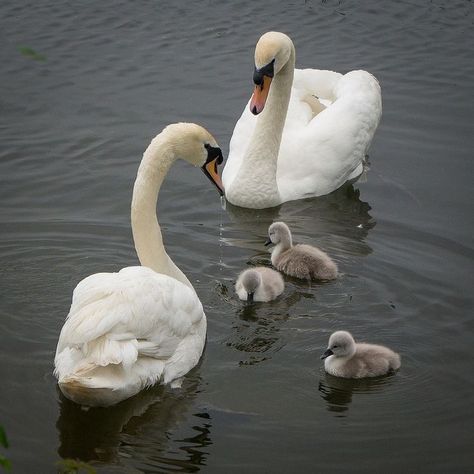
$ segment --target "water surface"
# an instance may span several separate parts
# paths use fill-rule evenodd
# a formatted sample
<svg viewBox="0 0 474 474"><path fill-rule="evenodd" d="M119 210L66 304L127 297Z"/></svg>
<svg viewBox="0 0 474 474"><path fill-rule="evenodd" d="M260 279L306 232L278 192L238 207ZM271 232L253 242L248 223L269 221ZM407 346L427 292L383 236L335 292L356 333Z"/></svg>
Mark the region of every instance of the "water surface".
<svg viewBox="0 0 474 474"><path fill-rule="evenodd" d="M91 462L100 473L202 472L469 472L472 468L472 398L473 260L472 177L474 65L472 54L474 13L471 1L349 2L345 1L125 2L1 2L0 193L0 376L2 381L0 421L9 435L14 472L56 472L55 462L66 457ZM168 251L194 284L208 315L207 347L200 364L189 375L180 392L157 386L113 408L83 410L60 395L51 372L55 347L76 283L89 274L136 264L129 223L131 189L140 157L151 138L169 123L180 120L200 122L216 136L226 154L234 125L250 95L254 44L260 35L271 28L288 33L295 42L298 67L314 67L344 72L361 67L379 78L383 95L383 118L372 146L367 180L320 198L287 203L276 209L257 211L222 206L215 191L198 171L180 162L163 185L158 208ZM283 297L273 303L245 308L233 295L235 275L248 265L270 261L263 243L270 222L286 220L298 242L317 243L335 258L343 275L336 282L309 285L290 279ZM402 369L396 376L369 381L344 381L325 375L319 357L332 330L348 328L357 337L388 345L402 354Z"/></svg>

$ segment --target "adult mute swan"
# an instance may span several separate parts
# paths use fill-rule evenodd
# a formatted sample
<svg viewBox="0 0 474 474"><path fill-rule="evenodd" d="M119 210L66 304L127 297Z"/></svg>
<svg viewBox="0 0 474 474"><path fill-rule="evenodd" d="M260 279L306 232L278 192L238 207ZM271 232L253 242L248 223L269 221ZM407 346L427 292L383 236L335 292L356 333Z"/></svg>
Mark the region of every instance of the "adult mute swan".
<svg viewBox="0 0 474 474"><path fill-rule="evenodd" d="M325 371L332 375L345 378L361 378L381 376L396 371L401 367L400 356L390 349L384 346L364 343L356 343L350 333L346 331L336 331L330 337L327 349L321 357L324 361Z"/></svg>
<svg viewBox="0 0 474 474"><path fill-rule="evenodd" d="M250 208L269 208L288 201L327 194L338 188L348 180L354 179L362 173L365 156L379 122L382 108L380 88L377 81L370 73L363 71L352 71L344 75L331 71L308 69L295 69L295 51L293 43L289 37L280 32L267 32L259 39L255 51L254 94L236 125L230 143L229 155L222 176L227 200L234 205Z"/></svg>
<svg viewBox="0 0 474 474"><path fill-rule="evenodd" d="M134 185L131 209L131 221L135 247L142 266L125 267L117 273L97 273L82 280L74 290L71 307L60 335L56 351L54 372L64 395L77 403L93 406L108 406L123 400L160 381L173 387L181 385L182 377L198 363L204 347L206 332L206 318L201 303L190 282L166 253L156 214L158 193L165 176L176 159L181 158L196 166L200 166L223 195L222 185L216 168L223 160L221 151L213 137L203 128L195 124L180 123L170 125L154 138L144 153Z"/></svg>

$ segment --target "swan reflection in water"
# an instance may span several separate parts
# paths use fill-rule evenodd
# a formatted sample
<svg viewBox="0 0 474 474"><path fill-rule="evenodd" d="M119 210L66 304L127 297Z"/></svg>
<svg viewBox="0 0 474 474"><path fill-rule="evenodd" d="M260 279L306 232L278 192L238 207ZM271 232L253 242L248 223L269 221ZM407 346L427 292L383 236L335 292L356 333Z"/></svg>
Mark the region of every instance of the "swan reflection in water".
<svg viewBox="0 0 474 474"><path fill-rule="evenodd" d="M195 368L186 378L181 389L173 389L160 385L141 392L135 396L111 407L86 409L68 400L59 392L60 413L56 425L59 432L60 445L58 451L59 457L78 459L95 465L110 464L117 464L137 467L144 463L149 467L151 461L156 468L176 469L182 472L195 472L205 465L208 454L206 447L212 444L210 433L212 424L209 411L199 408L196 413L190 413L193 407L193 402L199 390L200 380ZM188 434L191 430L191 436L179 437L183 433Z"/></svg>
<svg viewBox="0 0 474 474"><path fill-rule="evenodd" d="M393 383L394 376L384 376L371 378L357 379L347 379L338 377L325 373L319 381L318 389L322 398L327 402L327 410L336 414L336 416L345 416L352 401L353 395L360 396L382 392L384 390Z"/></svg>
<svg viewBox="0 0 474 474"><path fill-rule="evenodd" d="M351 184L347 184L331 194L314 198L288 202L274 208L257 210L237 207L226 202L226 210L232 220L223 227L224 242L229 245L250 249L259 252L260 256L267 255L263 251L263 242L267 238L268 228L273 221L284 221L293 231L295 243L308 243L316 245L329 253L337 261L342 261L353 256L361 256L368 255L373 251L365 240L370 229L374 227L376 223L369 213L371 208L369 204L359 199L360 192Z"/></svg>

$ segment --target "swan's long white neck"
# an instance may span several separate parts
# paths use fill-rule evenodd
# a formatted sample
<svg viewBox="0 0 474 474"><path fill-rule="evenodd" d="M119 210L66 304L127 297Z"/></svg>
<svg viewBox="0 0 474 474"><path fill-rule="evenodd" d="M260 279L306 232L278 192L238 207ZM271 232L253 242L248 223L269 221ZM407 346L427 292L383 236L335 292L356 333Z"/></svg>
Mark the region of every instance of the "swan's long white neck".
<svg viewBox="0 0 474 474"><path fill-rule="evenodd" d="M137 175L134 186L131 209L131 220L132 230L135 246L141 265L151 268L158 273L165 274L180 281L193 289L193 287L185 275L174 263L165 251L161 231L157 218L156 209L159 190L165 177L176 158L171 146L162 134L155 138L144 153Z"/></svg>
<svg viewBox="0 0 474 474"><path fill-rule="evenodd" d="M258 117L255 129L237 175L232 185L233 190L239 194L241 202L243 194L248 203L239 202L239 205L252 208L263 202L265 207L277 206L281 201L276 180L278 156L291 93L294 74L295 60L295 51L292 43L288 61L275 76L272 81L269 94L264 109Z"/></svg>

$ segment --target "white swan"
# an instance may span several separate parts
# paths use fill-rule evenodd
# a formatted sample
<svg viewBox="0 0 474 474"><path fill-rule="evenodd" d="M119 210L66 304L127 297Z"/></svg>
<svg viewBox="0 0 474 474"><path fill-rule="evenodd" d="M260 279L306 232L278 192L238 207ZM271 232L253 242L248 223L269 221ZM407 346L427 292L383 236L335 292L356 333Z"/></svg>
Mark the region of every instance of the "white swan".
<svg viewBox="0 0 474 474"><path fill-rule="evenodd" d="M338 269L336 263L324 252L318 248L310 245L302 244L293 245L291 232L287 225L283 222L276 222L271 224L268 230L268 239L265 243L265 245L275 244L271 256L272 265L278 270L290 276L301 279L312 280L332 280L337 278L338 274Z"/></svg>
<svg viewBox="0 0 474 474"><path fill-rule="evenodd" d="M336 331L330 337L327 349L321 357L321 359L325 359L324 363L326 372L332 375L345 378L362 378L380 376L393 372L399 369L401 365L400 356L390 349L384 346L364 343L356 343L350 333L346 331Z"/></svg>
<svg viewBox="0 0 474 474"><path fill-rule="evenodd" d="M350 72L344 75L330 71L310 69L295 69L295 50L291 39L282 33L268 32L261 37L256 46L254 79L255 90L248 106L244 110L235 127L231 140L229 154L222 176L227 200L234 205L250 208L269 208L288 201L327 194L338 188L348 180L354 179L362 173L365 156L379 122L382 108L380 88L376 79L369 73L361 70Z"/></svg>
<svg viewBox="0 0 474 474"><path fill-rule="evenodd" d="M280 273L268 267L255 267L250 269L245 270L239 274L235 287L236 293L241 300L251 302L255 301L260 302L267 302L275 299L284 291L284 280Z"/></svg>
<svg viewBox="0 0 474 474"><path fill-rule="evenodd" d="M204 347L206 332L206 319L201 303L190 282L166 253L156 214L158 192L165 176L176 159L181 158L196 166L200 166L222 194L222 188L216 165L222 163L222 154L213 137L203 128L194 124L179 123L170 125L154 138L144 154L135 180L131 209L131 221L135 247L142 266L126 267L116 273L100 273L89 276L80 282L74 290L71 308L60 334L55 357L55 374L64 395L77 403L94 406L107 406L121 401L158 382L179 386L184 375L198 363Z"/></svg>

